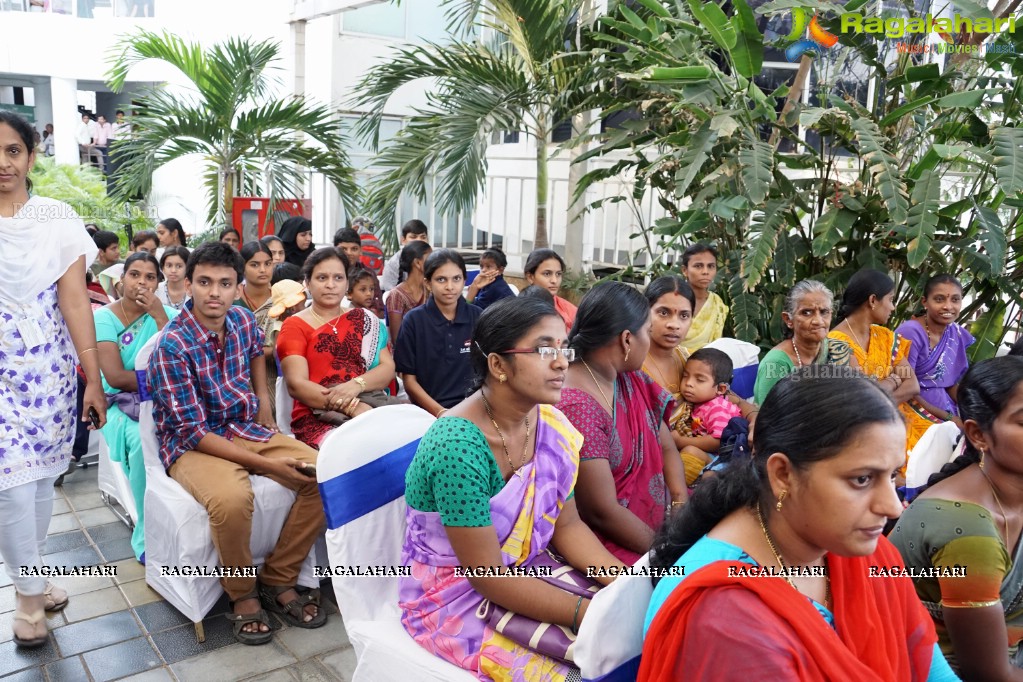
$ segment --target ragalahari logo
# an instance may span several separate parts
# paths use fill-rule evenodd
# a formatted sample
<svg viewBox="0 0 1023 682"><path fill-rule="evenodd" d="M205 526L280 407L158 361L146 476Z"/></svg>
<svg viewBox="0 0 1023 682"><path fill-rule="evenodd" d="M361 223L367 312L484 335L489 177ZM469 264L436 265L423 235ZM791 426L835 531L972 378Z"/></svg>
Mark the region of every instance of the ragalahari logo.
<svg viewBox="0 0 1023 682"><path fill-rule="evenodd" d="M786 40L795 42L786 49L785 53L788 62L798 62L804 54L809 54L814 58L820 55L823 51L832 47L839 41L838 37L822 28L819 23L815 13L811 16L809 11L805 8L794 8L792 12L793 20L793 27ZM809 31L809 39L803 37L808 27Z"/></svg>

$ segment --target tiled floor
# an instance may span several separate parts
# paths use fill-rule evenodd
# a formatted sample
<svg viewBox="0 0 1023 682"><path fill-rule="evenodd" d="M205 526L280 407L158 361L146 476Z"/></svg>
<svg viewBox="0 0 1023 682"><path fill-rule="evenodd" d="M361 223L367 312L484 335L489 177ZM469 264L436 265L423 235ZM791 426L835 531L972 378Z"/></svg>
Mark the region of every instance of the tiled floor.
<svg viewBox="0 0 1023 682"><path fill-rule="evenodd" d="M143 567L135 561L130 545L128 528L102 503L97 486L97 467L93 465L68 476L62 488L57 488L44 565L75 565L116 564L117 577L69 577L54 579L72 595L67 609L49 617L50 642L43 647L31 650L18 649L12 640L11 623L15 601L14 589L5 571L0 570L0 678L8 682L102 682L119 679L137 682L230 682L235 680L331 682L351 680L356 660L334 602L328 602L330 617L327 626L314 630L290 628L275 620L276 637L269 645L252 647L234 643L230 624L222 615L229 607L223 597L204 622L206 641L198 645L193 625L145 584ZM333 599L328 580L323 582L323 591Z"/></svg>

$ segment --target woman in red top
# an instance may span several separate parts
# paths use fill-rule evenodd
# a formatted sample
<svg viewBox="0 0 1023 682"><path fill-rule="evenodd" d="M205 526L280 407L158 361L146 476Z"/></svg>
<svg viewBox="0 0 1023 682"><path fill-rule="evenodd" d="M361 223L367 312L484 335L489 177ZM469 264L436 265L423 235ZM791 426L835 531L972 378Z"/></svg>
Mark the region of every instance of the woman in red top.
<svg viewBox="0 0 1023 682"><path fill-rule="evenodd" d="M555 308L566 324L566 329L570 331L575 320L577 307L573 304L559 295L563 277L566 268L564 260L553 249L536 249L528 255L524 268L524 272L526 279L530 285L536 285L548 290L554 298Z"/></svg>
<svg viewBox="0 0 1023 682"><path fill-rule="evenodd" d="M326 412L353 417L371 408L359 395L385 389L395 377L394 362L388 349L386 329L376 316L361 308L344 312L340 302L347 292L347 258L333 247L324 247L310 255L303 266L305 282L313 302L310 307L288 318L284 323L277 340L277 351L290 395L295 399L291 422L293 433L297 439L317 449L326 435L337 426L337 421L327 421Z"/></svg>

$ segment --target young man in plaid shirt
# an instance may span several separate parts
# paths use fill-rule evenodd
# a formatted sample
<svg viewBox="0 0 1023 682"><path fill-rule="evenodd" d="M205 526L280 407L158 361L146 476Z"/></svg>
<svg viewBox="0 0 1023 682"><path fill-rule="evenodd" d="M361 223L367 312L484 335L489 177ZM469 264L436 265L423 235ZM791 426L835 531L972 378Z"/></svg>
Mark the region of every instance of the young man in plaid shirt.
<svg viewBox="0 0 1023 682"><path fill-rule="evenodd" d="M239 253L221 242L206 243L193 251L186 266L187 289L191 299L178 317L168 324L150 362L148 376L161 457L168 474L208 509L213 541L225 570L252 566L250 544L253 495L248 474L263 475L298 493L278 540L257 578L253 577L225 577L220 580L233 603L234 637L246 644L263 644L273 637L262 605L280 614L289 624L309 629L326 623L326 611L320 607L318 590L300 596L294 589L301 565L324 526L324 516L313 468L317 453L302 443L279 434L272 418L263 361L263 334L250 311L233 305L245 266Z"/></svg>

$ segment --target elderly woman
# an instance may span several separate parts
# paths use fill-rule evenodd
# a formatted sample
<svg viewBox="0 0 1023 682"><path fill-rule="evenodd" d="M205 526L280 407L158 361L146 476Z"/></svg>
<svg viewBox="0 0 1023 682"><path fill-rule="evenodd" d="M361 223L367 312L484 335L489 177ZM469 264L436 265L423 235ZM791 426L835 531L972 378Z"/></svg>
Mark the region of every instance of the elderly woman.
<svg viewBox="0 0 1023 682"><path fill-rule="evenodd" d="M496 607L538 622L537 633L547 624L559 624L571 640L586 615L589 598L536 577L499 575L509 566L550 565L547 550L556 551L570 567L584 571L588 566L621 566L580 519L572 493L579 468L580 434L556 408L573 351L567 348L563 320L549 304L533 299L510 298L494 304L481 316L472 342L473 393L434 423L421 440L406 474L407 528L402 563L411 566L411 576L400 579L402 624L418 643L432 653L486 680L563 681L572 671L567 663L537 650L535 646L499 634ZM492 568L493 577L461 577L456 572L459 565ZM477 616L481 608L490 610L486 618Z"/></svg>
<svg viewBox="0 0 1023 682"><path fill-rule="evenodd" d="M642 294L626 284L611 282L598 285L583 298L568 340L577 355L568 372L559 407L583 436L579 480L575 488L580 515L611 553L631 565L649 550L656 529L661 525L668 509L684 504L687 494L682 463L666 423L672 403L671 395L641 370L650 345L650 307Z"/></svg>
<svg viewBox="0 0 1023 682"><path fill-rule="evenodd" d="M139 252L128 257L124 265L124 297L94 312L103 387L108 399L107 423L102 430L112 461L120 463L126 473L136 504L137 520L130 540L137 560L144 564L145 545L144 528L144 501L146 478L138 420L140 401L148 398L144 381L140 382L136 369L135 358L140 349L180 311L162 303L156 294L160 273L156 257L146 252Z"/></svg>
<svg viewBox="0 0 1023 682"><path fill-rule="evenodd" d="M824 284L815 280L804 280L797 283L785 298L782 319L785 326L785 339L766 354L760 362L754 389L754 402L761 405L775 383L795 370L810 366L818 366L826 364L848 364L849 346L843 343L832 349L828 337L833 309L833 294Z"/></svg>
<svg viewBox="0 0 1023 682"><path fill-rule="evenodd" d="M387 331L376 316L360 307L344 312L341 303L347 291L347 257L332 246L316 250L307 260L303 268L306 286L312 298L312 305L286 319L277 338L277 351L289 393L295 400L291 422L293 433L297 439L317 450L326 435L344 421L374 407L395 402L384 390L395 377L394 363L387 347Z"/></svg>
<svg viewBox="0 0 1023 682"><path fill-rule="evenodd" d="M1023 476L1019 468L1019 416L1023 403L1023 358L1001 357L980 362L968 371L959 390L959 405L967 439L965 453L931 477L929 486L903 514L891 537L907 565L933 574L914 580L917 593L936 623L940 646L965 680L1023 680L1018 654L1023 642L1023 560L1019 542L1023 503L1017 491L1023 489Z"/></svg>
<svg viewBox="0 0 1023 682"><path fill-rule="evenodd" d="M836 368L836 373L849 372L846 378L822 378L810 367L778 382L764 402L753 439L753 456L701 484L686 509L674 518L655 543L651 564L657 568L684 567L684 575L673 574L657 582L649 607L639 682L682 680L736 682L751 680L957 680L938 648L934 626L902 570L900 554L883 535L885 524L903 511L892 482L905 453L905 428L896 407L876 383L854 375L850 368ZM889 574L876 576L880 566Z"/></svg>

